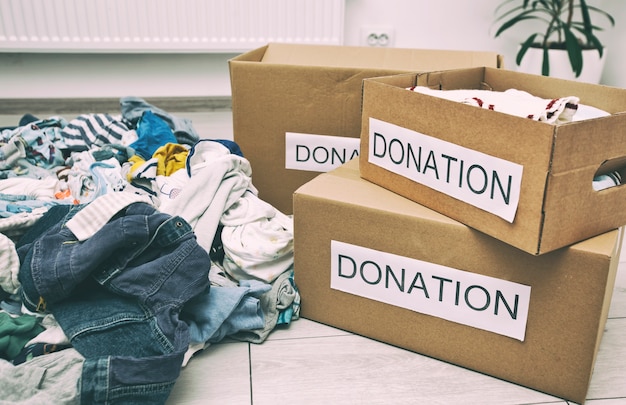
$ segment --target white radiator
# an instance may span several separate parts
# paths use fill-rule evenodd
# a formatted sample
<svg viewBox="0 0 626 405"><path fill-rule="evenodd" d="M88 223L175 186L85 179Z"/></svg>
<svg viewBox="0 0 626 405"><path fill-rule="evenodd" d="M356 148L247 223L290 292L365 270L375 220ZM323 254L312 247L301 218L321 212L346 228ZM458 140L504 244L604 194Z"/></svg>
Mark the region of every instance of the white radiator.
<svg viewBox="0 0 626 405"><path fill-rule="evenodd" d="M345 0L0 0L0 52L232 52L246 51L271 42L303 43L341 45L343 40Z"/></svg>

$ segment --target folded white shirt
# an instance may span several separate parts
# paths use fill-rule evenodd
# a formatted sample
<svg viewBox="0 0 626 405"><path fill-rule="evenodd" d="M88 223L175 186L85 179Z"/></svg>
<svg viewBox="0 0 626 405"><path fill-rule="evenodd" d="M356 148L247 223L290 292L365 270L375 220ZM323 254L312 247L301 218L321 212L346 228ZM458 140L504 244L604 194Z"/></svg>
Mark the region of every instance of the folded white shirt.
<svg viewBox="0 0 626 405"><path fill-rule="evenodd" d="M535 96L525 91L515 89L511 89L501 92L497 91L472 89L438 90L422 86L414 86L407 89L412 91L449 100L471 105L538 121L557 124L572 121L578 107L579 97L572 96L550 99L546 99Z"/></svg>

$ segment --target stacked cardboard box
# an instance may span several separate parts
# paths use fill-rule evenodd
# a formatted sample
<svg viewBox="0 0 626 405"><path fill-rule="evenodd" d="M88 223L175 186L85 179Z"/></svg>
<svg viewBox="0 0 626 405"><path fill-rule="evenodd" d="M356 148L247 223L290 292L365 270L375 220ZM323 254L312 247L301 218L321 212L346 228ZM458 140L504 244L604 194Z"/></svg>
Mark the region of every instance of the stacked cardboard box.
<svg viewBox="0 0 626 405"><path fill-rule="evenodd" d="M595 176L623 166L626 142L620 132L626 122L626 91L504 71L501 57L494 53L271 44L230 60L234 136L254 169L253 180L262 198L286 213L293 213L296 280L302 297L302 316L580 403L584 403L607 316L616 274L626 213L618 208L626 192L621 186L596 192L591 183ZM408 91L414 84L439 89L524 90L543 98L576 95L584 103L606 110L611 116L561 125L546 124ZM425 166L446 183L465 186L466 194L449 193L406 172L408 149L415 164L421 150ZM392 163L375 160L385 155Z"/></svg>
<svg viewBox="0 0 626 405"><path fill-rule="evenodd" d="M253 180L261 198L287 214L292 213L292 195L296 189L320 173L335 168L358 155L361 119L362 80L366 78L406 72L428 71L479 66L502 67L502 57L495 52L471 52L467 51L304 45L272 43L236 57L229 61L232 95L234 141L238 143L253 169Z"/></svg>
<svg viewBox="0 0 626 405"><path fill-rule="evenodd" d="M626 141L620 131L626 123L626 91L482 67L364 79L360 157L301 186L294 194L295 275L302 297L302 316L421 353L579 403L585 401L614 286L626 215L619 207L626 191L622 186L596 191L591 184L596 175L620 168ZM541 97L553 98L577 95L583 103L608 111L609 116L554 126L406 90L415 85L444 89L520 89ZM480 187L470 183L470 195L449 193L407 172L409 154L414 167L428 167L437 180L457 186L478 180L466 174L451 175L453 167L486 173ZM489 190L487 204L471 200L481 191ZM505 204L494 201L498 190L507 195ZM488 187L488 181L498 178L500 187Z"/></svg>
<svg viewBox="0 0 626 405"><path fill-rule="evenodd" d="M626 187L616 187L600 190L593 189L593 180L597 175L626 167L626 138L622 135L626 122L626 90L490 68L475 68L417 74L409 74L364 80L361 149L360 160L362 177L530 253L540 255L602 233L626 224L626 211L621 208L626 197ZM444 90L488 90L502 92L509 89L520 90L547 100L576 96L581 106L596 108L611 115L555 125L406 90L415 85Z"/></svg>
<svg viewBox="0 0 626 405"><path fill-rule="evenodd" d="M538 256L529 254L361 178L356 159L335 170L322 174L299 188L294 195L294 229L295 275L302 299L301 315L306 318L350 331L579 403L585 400L609 308L619 259L622 232L614 230L573 245Z"/></svg>

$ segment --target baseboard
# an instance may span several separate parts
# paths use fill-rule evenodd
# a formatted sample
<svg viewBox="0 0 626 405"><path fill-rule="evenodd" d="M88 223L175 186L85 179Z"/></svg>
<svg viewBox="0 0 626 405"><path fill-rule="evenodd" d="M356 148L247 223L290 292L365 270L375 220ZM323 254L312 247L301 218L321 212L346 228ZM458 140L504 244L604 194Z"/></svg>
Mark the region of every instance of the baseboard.
<svg viewBox="0 0 626 405"><path fill-rule="evenodd" d="M30 99L0 99L0 114L21 114L30 113L60 115L67 113L74 113L78 111L82 113L119 112L119 98L60 98L56 99L40 98ZM148 103L169 112L199 112L232 110L232 101L230 96L212 96L210 97L152 97L143 99Z"/></svg>

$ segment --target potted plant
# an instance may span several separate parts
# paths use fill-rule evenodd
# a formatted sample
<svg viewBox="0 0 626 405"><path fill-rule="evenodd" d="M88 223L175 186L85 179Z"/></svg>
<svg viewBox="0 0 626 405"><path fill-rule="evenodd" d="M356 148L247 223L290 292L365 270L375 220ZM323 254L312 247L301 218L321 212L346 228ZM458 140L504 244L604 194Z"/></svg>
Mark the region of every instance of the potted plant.
<svg viewBox="0 0 626 405"><path fill-rule="evenodd" d="M601 31L601 27L592 23L592 15L598 15L614 26L615 22L613 17L608 13L596 7L588 5L586 0L505 0L496 9L496 23L500 24L495 34L496 38L505 31L522 22L534 21L534 28L543 25L543 29L528 36L526 40L521 43L516 58L516 64L520 66L525 56L531 51L539 52L539 59L541 63L541 74L548 77L551 72L550 55L556 51L567 55L562 58L570 63L571 71L576 78L580 78L585 60L582 53L589 51L597 51L596 59L602 63L605 48L594 32Z"/></svg>

